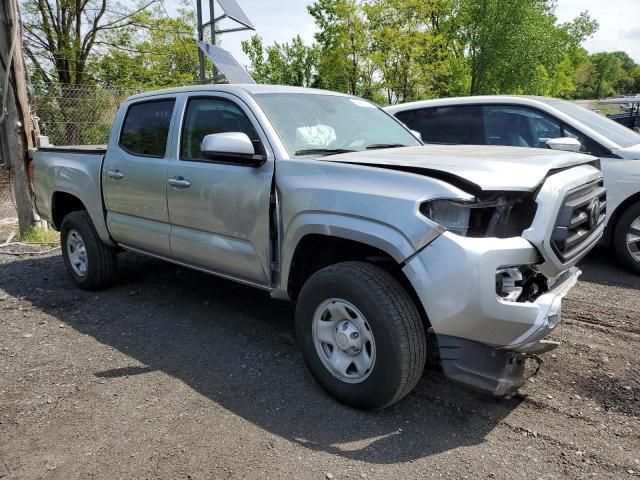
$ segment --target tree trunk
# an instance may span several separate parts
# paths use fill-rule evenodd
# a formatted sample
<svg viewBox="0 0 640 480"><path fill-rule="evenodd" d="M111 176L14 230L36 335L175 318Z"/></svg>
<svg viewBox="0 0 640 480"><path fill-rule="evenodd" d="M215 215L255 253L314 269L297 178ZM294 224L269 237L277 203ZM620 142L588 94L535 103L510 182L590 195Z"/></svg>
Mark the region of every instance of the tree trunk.
<svg viewBox="0 0 640 480"><path fill-rule="evenodd" d="M10 75L10 84L5 101L7 112L5 119L0 126L0 152L12 171L16 203L18 214L20 233L26 233L35 223L32 199L32 194L29 184L27 169L28 155L28 148L32 147L31 128L31 118L27 94L22 45L17 0L0 0L0 25L9 25L0 36L0 56L7 64L0 62L0 78ZM8 57L15 34L17 35L12 60Z"/></svg>

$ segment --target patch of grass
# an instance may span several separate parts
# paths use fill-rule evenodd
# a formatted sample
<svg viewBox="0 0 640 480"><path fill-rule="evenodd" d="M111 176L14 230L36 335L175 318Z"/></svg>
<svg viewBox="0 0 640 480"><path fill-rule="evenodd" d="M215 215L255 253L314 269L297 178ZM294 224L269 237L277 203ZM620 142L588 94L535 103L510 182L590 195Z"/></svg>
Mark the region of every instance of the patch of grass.
<svg viewBox="0 0 640 480"><path fill-rule="evenodd" d="M30 231L23 235L19 236L18 241L25 243L50 243L55 242L59 240L59 233L54 230L46 230L41 227L33 227Z"/></svg>

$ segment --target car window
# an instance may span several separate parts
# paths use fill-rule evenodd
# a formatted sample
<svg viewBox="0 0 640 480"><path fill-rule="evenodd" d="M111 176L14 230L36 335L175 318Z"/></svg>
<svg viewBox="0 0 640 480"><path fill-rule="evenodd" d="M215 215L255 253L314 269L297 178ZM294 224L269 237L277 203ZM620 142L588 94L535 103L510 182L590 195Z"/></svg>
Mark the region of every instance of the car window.
<svg viewBox="0 0 640 480"><path fill-rule="evenodd" d="M491 145L517 146L539 148L547 148L546 143L550 139L563 137L560 122L540 112L529 108L505 106L486 106L484 109L485 143Z"/></svg>
<svg viewBox="0 0 640 480"><path fill-rule="evenodd" d="M262 153L262 147L258 134L245 114L240 107L231 101L218 98L192 98L188 102L181 135L180 160L193 160L198 161L209 160L202 154L201 147L202 141L206 135L219 133L236 132L245 133L251 140L257 153Z"/></svg>
<svg viewBox="0 0 640 480"><path fill-rule="evenodd" d="M174 98L133 104L129 107L123 125L120 138L120 146L131 154L136 155L161 158L165 154L170 124L175 102Z"/></svg>
<svg viewBox="0 0 640 480"><path fill-rule="evenodd" d="M396 113L396 117L411 129L420 133L424 143L453 144L474 144L481 143L477 137L474 119L478 107L456 106L450 107L439 107L410 110Z"/></svg>

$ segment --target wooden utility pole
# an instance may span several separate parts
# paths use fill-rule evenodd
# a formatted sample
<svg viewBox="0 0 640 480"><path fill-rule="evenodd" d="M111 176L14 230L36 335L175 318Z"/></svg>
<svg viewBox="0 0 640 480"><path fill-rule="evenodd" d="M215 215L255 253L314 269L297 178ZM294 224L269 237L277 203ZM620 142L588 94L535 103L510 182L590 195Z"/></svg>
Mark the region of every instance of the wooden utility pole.
<svg viewBox="0 0 640 480"><path fill-rule="evenodd" d="M0 0L0 109L5 108L4 112L0 111L0 149L1 163L6 163L11 170L17 207L20 232L25 234L34 224L35 220L27 169L28 157L28 150L33 147L31 115L27 90L25 68L23 55L21 26L17 0ZM5 92L6 77L8 80L8 87Z"/></svg>

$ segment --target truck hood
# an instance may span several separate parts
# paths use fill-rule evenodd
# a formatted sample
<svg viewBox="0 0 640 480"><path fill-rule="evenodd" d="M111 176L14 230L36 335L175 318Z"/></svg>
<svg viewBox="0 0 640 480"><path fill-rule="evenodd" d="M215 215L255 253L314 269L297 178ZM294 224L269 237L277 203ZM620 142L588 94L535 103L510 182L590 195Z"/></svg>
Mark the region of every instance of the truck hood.
<svg viewBox="0 0 640 480"><path fill-rule="evenodd" d="M551 171L563 169L578 165L596 162L596 158L589 155L540 149L516 147L462 145L427 145L422 146L363 151L323 157L322 160L406 171L442 179L457 184L470 193L481 191L531 191L541 184Z"/></svg>

